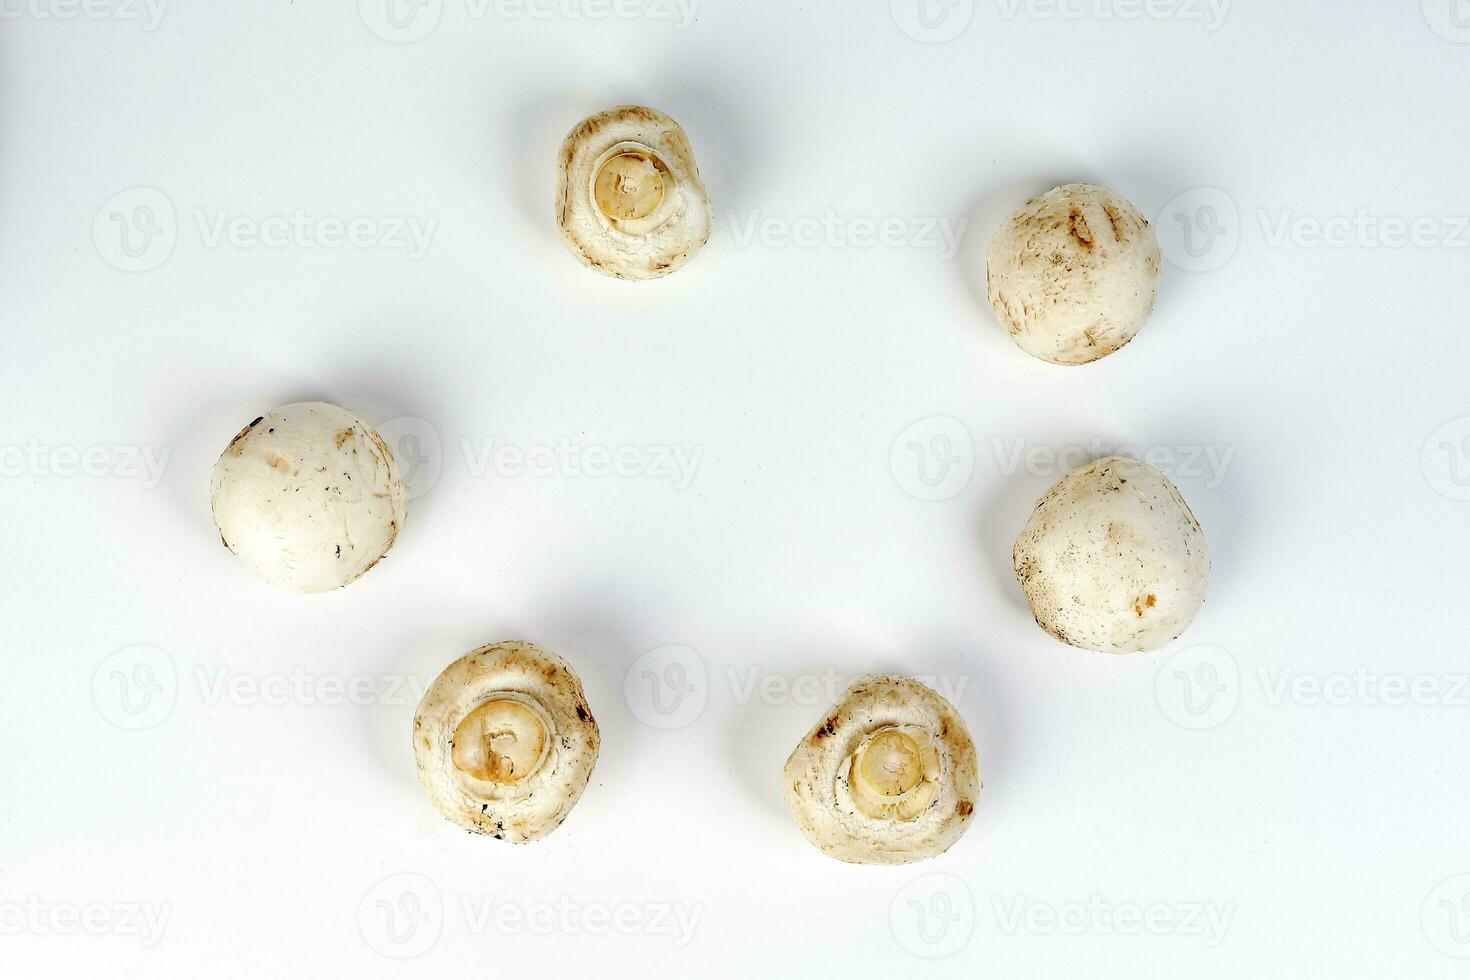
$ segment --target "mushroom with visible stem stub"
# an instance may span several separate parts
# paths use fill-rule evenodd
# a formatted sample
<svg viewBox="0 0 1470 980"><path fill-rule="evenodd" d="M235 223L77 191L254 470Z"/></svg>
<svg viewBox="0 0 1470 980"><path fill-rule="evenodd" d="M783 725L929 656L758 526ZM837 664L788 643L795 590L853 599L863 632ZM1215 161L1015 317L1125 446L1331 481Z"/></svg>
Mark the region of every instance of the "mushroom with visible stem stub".
<svg viewBox="0 0 1470 980"><path fill-rule="evenodd" d="M797 824L810 841L828 855L850 863L901 864L927 859L945 851L964 833L972 820L980 786L977 756L963 719L948 701L917 680L891 675L867 675L856 680L796 747L783 769L783 798Z"/></svg>
<svg viewBox="0 0 1470 980"><path fill-rule="evenodd" d="M641 106L622 106L595 114L577 125L565 139L559 152L556 215L560 233L569 250L585 265L608 276L628 280L648 280L668 275L690 262L706 244L712 225L712 210L688 140L679 124L662 112Z"/></svg>
<svg viewBox="0 0 1470 980"><path fill-rule="evenodd" d="M447 667L426 691L414 718L413 743L421 784L443 817L470 831L517 843L538 839L559 827L579 798L595 765L601 738L576 674L563 658L524 642L507 642L479 648Z"/></svg>

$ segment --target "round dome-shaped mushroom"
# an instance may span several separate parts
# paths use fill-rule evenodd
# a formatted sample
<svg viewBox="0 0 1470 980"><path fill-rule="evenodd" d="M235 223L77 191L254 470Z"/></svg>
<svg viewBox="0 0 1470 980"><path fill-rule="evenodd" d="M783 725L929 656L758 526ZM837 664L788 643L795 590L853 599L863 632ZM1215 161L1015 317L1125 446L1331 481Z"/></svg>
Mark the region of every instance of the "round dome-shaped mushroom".
<svg viewBox="0 0 1470 980"><path fill-rule="evenodd" d="M992 239L987 258L988 297L995 313L1014 341L1026 352L1052 363L1067 365L1085 364L1111 354L1132 340L1154 309L1162 259L1156 235L1147 220L1128 200L1101 186L1079 183L1062 186L1027 202L1013 213Z"/></svg>
<svg viewBox="0 0 1470 980"><path fill-rule="evenodd" d="M1202 528L1176 488L1160 471L1138 460L1112 456L1073 470L1040 499L1012 551L1015 572L1039 626L1069 645L1100 652L1125 653L1160 649L1185 631L1204 602L1209 573L1209 558Z"/></svg>
<svg viewBox="0 0 1470 980"><path fill-rule="evenodd" d="M582 794L596 761L600 744L600 732L586 702L579 678L561 657L525 642L507 642L479 648L447 667L427 690L416 711L413 728L413 745L421 784L441 816L469 831L523 844L547 835L561 824Z"/></svg>
<svg viewBox="0 0 1470 980"><path fill-rule="evenodd" d="M827 855L854 864L903 864L927 859L946 851L965 831L972 820L980 785L976 752L962 717L948 701L916 680L893 675L866 675L856 680L797 746L784 765L782 790L785 803L804 835Z"/></svg>
<svg viewBox="0 0 1470 980"><path fill-rule="evenodd" d="M276 588L302 593L328 592L354 581L377 563L392 546L405 521L408 493L398 474L392 452L376 431L357 415L325 402L288 404L254 420L233 438L212 470L211 511L224 544Z"/></svg>
<svg viewBox="0 0 1470 980"><path fill-rule="evenodd" d="M712 224L711 206L683 128L664 113L642 106L623 106L595 114L577 125L563 142L558 156L559 177L555 211L563 240L576 257L591 269L624 280L645 280L665 276L691 261L708 240Z"/></svg>

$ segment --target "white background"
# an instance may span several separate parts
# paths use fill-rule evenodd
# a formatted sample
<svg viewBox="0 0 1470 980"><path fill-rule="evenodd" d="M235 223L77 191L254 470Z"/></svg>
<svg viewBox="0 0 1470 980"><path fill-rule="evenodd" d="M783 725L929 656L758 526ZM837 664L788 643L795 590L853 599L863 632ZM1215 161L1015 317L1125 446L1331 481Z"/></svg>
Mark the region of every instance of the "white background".
<svg viewBox="0 0 1470 980"><path fill-rule="evenodd" d="M0 25L0 356L4 630L0 715L0 971L7 976L424 976L432 968L511 974L1035 977L1462 976L1470 950L1465 599L1470 486L1466 93L1470 84L1469 10L1463 0L1190 4L1020 4L824 3L705 0L691 11L641 0L506 4L426 0L389 21L378 1L170 4L4 0ZM1163 653L1113 658L1068 649L1034 627L1009 568L1010 545L1036 498L1086 452L1151 447L1204 523L1214 558L1209 601L1187 635ZM264 410L303 398L333 400L381 423L404 456L422 456L405 533L384 563L350 588L315 598L273 593L222 547L208 515L209 469L230 436ZM943 857L907 868L850 867L825 858L798 833L779 800L779 767L846 677L876 668L931 676L956 693L981 755L985 787L971 831ZM602 757L581 803L553 837L521 848L460 833L436 815L418 788L408 736L416 686L481 642L532 639L576 665L603 733ZM1028 197L1071 179L1109 184L1154 218L1169 255L1156 314L1132 346L1091 367L1052 368L1015 349L983 303L983 250L999 218ZM624 101L656 105L686 126L714 202L718 229L699 262L664 282L634 285L596 277L566 254L552 226L553 152L583 115ZM629 449L637 475L592 475L569 455L531 473L493 451ZM675 715L659 715L644 674L678 679L691 689ZM269 246L249 236L299 212L303 230ZM431 229L422 255L396 246L401 218ZM660 446L698 456L691 482L659 463ZM332 223L362 217L365 240L333 248ZM955 255L926 227L968 228ZM868 243L862 225L887 218L888 242Z"/></svg>

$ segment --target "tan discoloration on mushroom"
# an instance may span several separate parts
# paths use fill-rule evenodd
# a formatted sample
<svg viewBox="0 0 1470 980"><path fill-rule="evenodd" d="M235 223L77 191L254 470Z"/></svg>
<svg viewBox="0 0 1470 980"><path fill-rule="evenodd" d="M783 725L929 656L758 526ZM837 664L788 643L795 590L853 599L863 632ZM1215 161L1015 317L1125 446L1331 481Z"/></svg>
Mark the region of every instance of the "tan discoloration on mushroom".
<svg viewBox="0 0 1470 980"><path fill-rule="evenodd" d="M831 856L850 863L901 864L925 859L943 852L963 834L972 817L980 785L975 749L962 718L950 703L916 680L889 675L866 675L852 684L830 711L796 747L783 769L783 798L799 827L812 843Z"/></svg>
<svg viewBox="0 0 1470 980"><path fill-rule="evenodd" d="M1111 456L1080 468L1061 480L1042 497L1013 548L1013 567L1038 625L1064 643L1095 651L1119 653L1155 650L1165 645L1185 631L1203 603L1209 576L1208 552L1201 527L1173 484L1161 473L1141 461Z"/></svg>
<svg viewBox="0 0 1470 980"><path fill-rule="evenodd" d="M1146 321L1154 306L1161 266L1160 252L1154 230L1131 203L1107 189L1090 184L1070 184L1055 189L1021 206L993 237L987 258L987 292L997 317L1018 346L1037 357L1058 364L1083 364L1109 355L1129 342Z"/></svg>
<svg viewBox="0 0 1470 980"><path fill-rule="evenodd" d="M323 592L349 584L377 564L393 544L406 514L407 489L398 477L391 451L372 428L353 413L323 402L290 404L259 418L232 439L213 470L210 506L223 543L273 585L289 592Z"/></svg>
<svg viewBox="0 0 1470 980"><path fill-rule="evenodd" d="M624 106L598 113L578 124L565 139L557 156L559 175L555 211L564 243L585 265L607 275L628 280L645 280L665 276L691 261L708 240L712 224L712 210L686 135L676 122L661 112L641 106Z"/></svg>
<svg viewBox="0 0 1470 980"><path fill-rule="evenodd" d="M542 837L560 825L578 800L593 770L600 746L600 735L575 672L559 657L525 642L508 642L479 648L447 667L427 690L415 714L413 745L421 783L441 816L470 831L521 844Z"/></svg>

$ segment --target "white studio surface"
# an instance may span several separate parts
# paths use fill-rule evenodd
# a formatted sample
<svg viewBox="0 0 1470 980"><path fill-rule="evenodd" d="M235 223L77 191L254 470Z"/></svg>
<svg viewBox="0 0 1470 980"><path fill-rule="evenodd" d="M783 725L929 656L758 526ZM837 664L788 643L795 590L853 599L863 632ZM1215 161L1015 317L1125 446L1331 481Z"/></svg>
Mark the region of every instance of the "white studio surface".
<svg viewBox="0 0 1470 980"><path fill-rule="evenodd" d="M1470 968L1470 686L1464 622L1470 525L1470 182L1470 10L1463 1L971 0L796 4L769 0L442 0L230 4L211 0L8 0L0 8L0 499L4 501L0 715L0 973L7 977L411 977L438 971L601 976L1446 977ZM1074 465L1120 447L1151 452L1204 524L1214 563L1208 602L1186 636L1158 654L1110 657L1065 648L1033 625L1008 562L1034 500ZM985 787L970 831L943 857L910 867L852 867L827 859L802 837L780 803L780 766L848 678L874 669L923 676L954 697L975 738ZM208 512L210 468L239 427L273 406L328 399L381 424L415 486L403 535L383 563L343 591L305 597L273 592L221 546ZM575 664L602 732L602 756L582 800L558 832L524 848L463 834L437 816L418 786L408 737L417 692L457 656L500 639L529 639ZM1114 187L1156 222L1167 257L1157 311L1132 345L1089 367L1050 367L1012 345L984 303L984 248L1002 216L1027 198L1074 179ZM552 213L556 145L583 115L627 101L664 109L687 129L715 210L715 234L697 263L658 283L628 284L591 274L559 242Z"/></svg>

